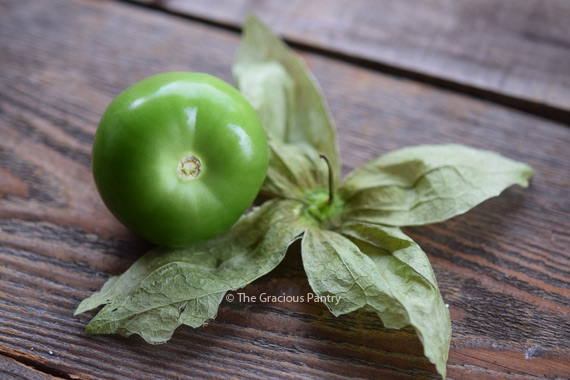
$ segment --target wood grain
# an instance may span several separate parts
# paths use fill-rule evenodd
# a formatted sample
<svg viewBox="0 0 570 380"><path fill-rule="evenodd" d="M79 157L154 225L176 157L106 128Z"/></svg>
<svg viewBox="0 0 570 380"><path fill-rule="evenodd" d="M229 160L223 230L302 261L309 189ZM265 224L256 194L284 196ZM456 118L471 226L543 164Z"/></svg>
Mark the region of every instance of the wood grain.
<svg viewBox="0 0 570 380"><path fill-rule="evenodd" d="M423 356L421 344L412 329L388 330L373 314L358 312L336 318L320 303L223 302L218 317L203 329L180 328L168 345L152 346L135 337L87 336L82 332L94 312L76 317L72 315L79 302L101 286L109 276L119 274L150 247L115 221L100 201L90 175L90 149L100 114L117 93L140 79L162 71L186 70L207 72L231 81L231 65L239 40L238 33L124 3L65 0L20 2L3 1L0 19L0 326L0 376L82 379L172 379L182 378L307 379L436 379L435 369ZM495 151L530 164L537 170L529 189L513 188L464 215L436 225L405 230L428 252L452 317L453 336L448 369L449 379L565 379L570 372L570 203L567 196L570 185L570 128L517 111L311 53L300 53L320 82L338 126L344 173L391 149L424 143L456 142ZM298 247L293 247L284 262L273 272L240 291L247 294L304 295L310 290L300 262Z"/></svg>
<svg viewBox="0 0 570 380"><path fill-rule="evenodd" d="M219 0L133 0L138 3L149 4L168 11L219 25L240 28L248 13L253 12L291 42L370 65L376 68L449 87L560 120L570 120L570 24L570 3L564 0L504 0L499 3L493 0L463 1L429 0L361 0L348 2L344 0L287 1Z"/></svg>

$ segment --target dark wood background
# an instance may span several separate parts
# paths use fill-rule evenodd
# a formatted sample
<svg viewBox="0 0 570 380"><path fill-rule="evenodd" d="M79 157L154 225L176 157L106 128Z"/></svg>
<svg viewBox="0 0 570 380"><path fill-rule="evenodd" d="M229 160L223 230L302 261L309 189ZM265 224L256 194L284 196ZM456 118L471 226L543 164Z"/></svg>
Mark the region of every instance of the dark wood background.
<svg viewBox="0 0 570 380"><path fill-rule="evenodd" d="M388 0L286 2L242 0L174 1L1 0L0 5L0 379L291 379L438 379L412 329L389 330L372 314L359 312L335 318L319 303L222 303L218 317L203 329L180 328L169 343L152 347L137 337L87 336L82 332L94 312L74 317L75 307L113 275L120 274L150 247L116 222L100 201L91 178L90 151L99 118L112 98L131 84L155 73L178 70L207 72L231 82L231 65L240 40L239 27L248 11L254 11L293 45L320 82L337 125L344 174L378 155L396 148L424 143L454 142L492 150L534 166L536 173L528 189L513 187L464 215L444 223L406 230L429 255L452 319L453 332L448 369L449 379L569 379L570 371L570 3L563 0L448 1ZM298 247L293 247L284 262L274 271L241 291L248 294L303 295L310 290L300 262Z"/></svg>

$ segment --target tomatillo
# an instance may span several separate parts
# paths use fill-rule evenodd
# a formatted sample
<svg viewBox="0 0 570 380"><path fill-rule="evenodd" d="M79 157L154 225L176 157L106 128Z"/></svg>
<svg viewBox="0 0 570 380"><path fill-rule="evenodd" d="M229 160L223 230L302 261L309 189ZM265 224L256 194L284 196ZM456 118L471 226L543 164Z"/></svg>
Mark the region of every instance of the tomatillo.
<svg viewBox="0 0 570 380"><path fill-rule="evenodd" d="M127 89L115 98L104 113L96 132L92 155L92 166L95 183L103 201L113 215L138 235L156 244L167 246L185 246L211 238L232 226L253 202L264 180L268 164L268 148L266 134L252 106L234 87L211 75L199 73L174 72L159 74L148 78Z"/></svg>

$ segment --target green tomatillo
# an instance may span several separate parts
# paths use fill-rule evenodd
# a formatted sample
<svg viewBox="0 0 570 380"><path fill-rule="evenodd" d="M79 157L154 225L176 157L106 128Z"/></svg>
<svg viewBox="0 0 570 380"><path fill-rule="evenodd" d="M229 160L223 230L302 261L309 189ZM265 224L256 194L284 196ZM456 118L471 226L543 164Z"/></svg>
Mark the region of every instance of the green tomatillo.
<svg viewBox="0 0 570 380"><path fill-rule="evenodd" d="M106 206L118 219L138 235L154 243L167 246L184 246L208 239L231 227L254 200L265 178L268 162L268 148L266 134L253 108L237 90L222 80L207 74L174 72L155 75L140 82L127 89L115 98L104 113L96 133L92 156L93 175L98 190Z"/></svg>

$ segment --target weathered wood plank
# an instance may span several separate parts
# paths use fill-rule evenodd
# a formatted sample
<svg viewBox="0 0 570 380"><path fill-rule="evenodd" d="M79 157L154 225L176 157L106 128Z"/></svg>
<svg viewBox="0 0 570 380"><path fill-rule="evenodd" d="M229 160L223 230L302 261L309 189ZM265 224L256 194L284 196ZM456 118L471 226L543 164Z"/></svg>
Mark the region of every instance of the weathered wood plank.
<svg viewBox="0 0 570 380"><path fill-rule="evenodd" d="M292 1L212 0L185 1L181 0L134 0L139 3L150 4L177 13L231 27L240 27L249 12L253 12L292 42L381 65L385 69L435 82L447 86L457 84L467 91L525 109L558 118L570 119L570 3L564 0L510 0L498 2L491 0L468 1L422 0L361 0L348 2L343 0Z"/></svg>
<svg viewBox="0 0 570 380"><path fill-rule="evenodd" d="M114 220L101 203L91 180L89 155L98 119L112 98L131 83L161 71L188 70L208 72L231 81L230 67L239 39L238 34L127 4L66 0L20 2L6 1L0 16L0 224L0 353L27 365L51 369L48 375L84 379L218 378L409 379L437 378L433 366L423 357L421 344L411 329L401 331L385 330L375 316L361 311L335 319L322 304L223 302L218 318L202 329L181 328L167 345L151 346L138 339L83 335L83 329L92 313L73 318L75 306L104 283L108 276L121 273L149 247ZM570 275L570 205L566 194L570 184L570 128L488 103L305 52L304 57L322 85L338 127L344 174L379 154L395 148L422 143L458 142L496 151L531 164L537 170L530 189L513 188L467 214L433 226L406 230L430 255L445 301L450 305L453 333L448 372L451 379L514 379L565 378L570 371ZM277 270L239 292L255 295L307 294L309 288L295 247Z"/></svg>

